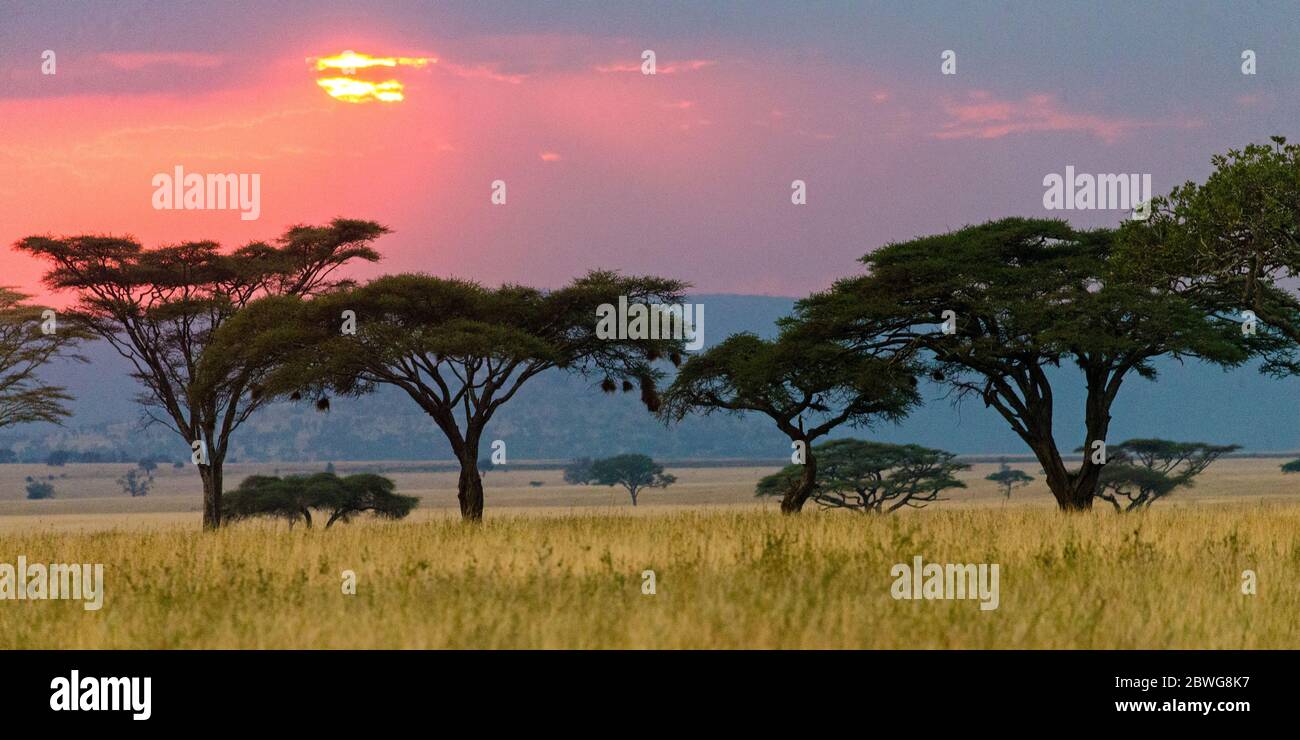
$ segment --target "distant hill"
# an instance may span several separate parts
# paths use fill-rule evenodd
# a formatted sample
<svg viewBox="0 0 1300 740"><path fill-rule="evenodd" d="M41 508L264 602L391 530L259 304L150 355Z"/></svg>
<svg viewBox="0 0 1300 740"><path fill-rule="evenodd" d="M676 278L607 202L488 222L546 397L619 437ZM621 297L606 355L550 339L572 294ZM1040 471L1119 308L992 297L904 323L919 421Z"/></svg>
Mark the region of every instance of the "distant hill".
<svg viewBox="0 0 1300 740"><path fill-rule="evenodd" d="M559 459L637 451L665 458L779 458L789 454L789 442L760 416L713 415L666 428L647 413L635 393L603 394L591 380L554 372L531 381L488 427L486 439L504 439L512 459ZM1208 365L1165 361L1158 383L1131 378L1121 391L1112 426L1112 440L1140 436L1241 444L1249 451L1282 451L1300 449L1300 381L1273 381L1248 368L1227 372ZM236 433L233 455L239 460L410 460L451 458L449 447L428 418L401 392L384 388L368 397L335 399L330 412L318 413L308 404L278 404L262 410ZM85 348L90 364L62 363L49 369L49 380L66 386L76 397L73 417L64 427L42 424L0 429L0 447L12 448L23 460L40 461L53 449L91 451L133 458L156 452L170 459L188 459L188 447L163 427L142 428L143 414L133 400L140 390L128 376L129 364L102 342ZM954 408L940 387L925 386L926 404L901 425L869 430L846 430L844 434L895 442L913 442L969 455L1025 455L1028 451L997 414L970 400ZM734 295L701 295L692 300L705 306L705 341L710 345L739 330L770 337L776 320L790 311L793 299ZM1083 395L1073 368L1061 368L1056 427L1063 451L1081 444Z"/></svg>

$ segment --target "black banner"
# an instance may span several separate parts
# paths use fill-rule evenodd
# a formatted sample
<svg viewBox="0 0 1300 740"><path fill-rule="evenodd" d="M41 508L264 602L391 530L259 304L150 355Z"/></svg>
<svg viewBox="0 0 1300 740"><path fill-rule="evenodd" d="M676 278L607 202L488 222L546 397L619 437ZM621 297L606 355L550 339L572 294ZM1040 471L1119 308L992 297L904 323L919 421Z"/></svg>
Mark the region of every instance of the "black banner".
<svg viewBox="0 0 1300 740"><path fill-rule="evenodd" d="M763 724L802 715L818 723L848 716L891 716L917 727L1040 727L1044 716L1064 725L1213 724L1220 727L1247 726L1292 715L1296 702L1290 667L1296 656L1287 652L1157 651L632 652L202 651L18 651L5 654L0 689L6 719L37 721L39 727L124 724L132 728L207 729L263 726L264 722L297 727L372 726L378 716L386 722L415 722L450 716L478 717L492 726L508 723L537 728L566 724L557 712L571 716L623 715L630 724L660 718L665 728L681 726L668 716L683 713L743 724Z"/></svg>

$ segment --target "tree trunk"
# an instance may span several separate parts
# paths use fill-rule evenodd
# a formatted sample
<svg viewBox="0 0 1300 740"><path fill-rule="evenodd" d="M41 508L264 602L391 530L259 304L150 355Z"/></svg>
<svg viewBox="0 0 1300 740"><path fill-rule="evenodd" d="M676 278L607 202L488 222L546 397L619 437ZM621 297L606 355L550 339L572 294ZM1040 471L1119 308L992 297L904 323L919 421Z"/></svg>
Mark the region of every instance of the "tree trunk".
<svg viewBox="0 0 1300 740"><path fill-rule="evenodd" d="M800 512L805 502L811 495L815 487L817 467L815 458L812 453L811 446L807 445L805 449L806 457L800 481L793 487L787 491L781 503L781 511L785 514L794 514Z"/></svg>
<svg viewBox="0 0 1300 740"><path fill-rule="evenodd" d="M463 521L476 521L482 520L484 505L484 495L481 476L477 468L477 448L464 454L461 460L461 469L458 484L458 498Z"/></svg>
<svg viewBox="0 0 1300 740"><path fill-rule="evenodd" d="M1044 469L1048 485L1061 511L1087 511L1091 510L1101 468L1091 464L1084 464L1079 472L1071 472L1066 469L1054 443L1048 442L1034 448L1035 454ZM1088 450L1084 454L1092 454Z"/></svg>
<svg viewBox="0 0 1300 740"><path fill-rule="evenodd" d="M221 526L222 467L220 462L213 461L208 464L198 466L202 482L204 498L203 521L203 530L215 530Z"/></svg>
<svg viewBox="0 0 1300 740"><path fill-rule="evenodd" d="M637 504L637 497L638 493L637 488L633 487L628 489L631 495L632 505L635 507Z"/></svg>

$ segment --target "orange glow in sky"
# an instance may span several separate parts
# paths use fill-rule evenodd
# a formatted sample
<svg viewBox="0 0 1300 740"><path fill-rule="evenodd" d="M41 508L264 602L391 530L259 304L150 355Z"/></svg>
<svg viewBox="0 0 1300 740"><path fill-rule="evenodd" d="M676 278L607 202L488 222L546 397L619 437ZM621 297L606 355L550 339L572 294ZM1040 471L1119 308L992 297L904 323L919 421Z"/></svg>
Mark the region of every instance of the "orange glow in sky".
<svg viewBox="0 0 1300 740"><path fill-rule="evenodd" d="M307 60L314 63L316 71L339 71L343 76L320 77L316 83L333 98L349 103L362 103L374 101L387 102L399 102L405 99L404 86L401 82L391 79L379 81L373 81L355 77L356 71L374 67L394 68L399 67L411 67L420 68L439 61L432 57L377 57L367 54L346 50L337 55L312 58Z"/></svg>
<svg viewBox="0 0 1300 740"><path fill-rule="evenodd" d="M398 102L404 100L404 86L396 80L374 82L348 77L319 78L316 83L332 97L346 102L361 103L376 100L383 102Z"/></svg>
<svg viewBox="0 0 1300 740"><path fill-rule="evenodd" d="M353 70L376 66L393 67L402 66L423 67L438 60L432 57L374 57L367 54L347 50L338 55L313 59L317 71L332 69L344 70L348 75Z"/></svg>

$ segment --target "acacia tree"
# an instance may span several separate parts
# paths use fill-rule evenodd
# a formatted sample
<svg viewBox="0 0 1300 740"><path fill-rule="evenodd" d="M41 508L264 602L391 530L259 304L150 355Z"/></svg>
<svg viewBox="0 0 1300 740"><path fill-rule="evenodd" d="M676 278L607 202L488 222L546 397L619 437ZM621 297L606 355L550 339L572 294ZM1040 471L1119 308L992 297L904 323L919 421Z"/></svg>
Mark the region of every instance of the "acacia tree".
<svg viewBox="0 0 1300 740"><path fill-rule="evenodd" d="M866 427L881 420L899 422L918 401L915 378L905 352L888 351L879 353L849 351L822 336L814 325L785 322L777 340L765 340L748 333L733 335L707 351L689 358L663 396L661 417L672 423L692 414L757 412L768 416L791 441L797 456L802 455L800 480L786 491L781 502L782 513L798 513L815 489L819 464L812 443L841 425Z"/></svg>
<svg viewBox="0 0 1300 740"><path fill-rule="evenodd" d="M600 378L604 391L640 387L643 402L652 410L658 407L656 383L663 373L653 365L660 356L678 361L687 339L680 326L660 338L604 338L597 330L598 309L626 300L628 304L679 304L684 283L655 277L634 277L596 270L553 292L509 284L494 290L469 281L412 274L385 276L359 287L306 300L296 296L271 298L252 304L224 328L203 360L203 377L224 377L227 366L256 369L256 380L269 396L315 395L321 404L328 394L361 395L382 384L400 388L425 411L447 439L460 466L458 498L463 519L481 520L485 498L478 463L482 434L495 413L531 379L552 368ZM341 330L340 318L346 310L355 313L355 332Z"/></svg>
<svg viewBox="0 0 1300 740"><path fill-rule="evenodd" d="M594 484L608 486L621 485L629 492L633 507L637 505L639 492L646 488L665 488L677 481L676 477L665 473L663 465L656 463L651 457L641 454L625 454L596 460L590 464L587 481Z"/></svg>
<svg viewBox="0 0 1300 740"><path fill-rule="evenodd" d="M140 497L147 496L154 483L154 477L152 472L141 465L128 470L126 474L117 480L118 485L122 488L123 492L132 497Z"/></svg>
<svg viewBox="0 0 1300 740"><path fill-rule="evenodd" d="M303 521L306 527L311 528L313 523L312 510L320 504L316 490L310 490L305 486L303 477L288 477L253 475L244 479L236 489L223 496L221 505L223 521L227 523L257 517L269 517L286 519L291 529L297 521Z"/></svg>
<svg viewBox="0 0 1300 740"><path fill-rule="evenodd" d="M0 287L0 427L33 422L59 423L70 414L64 403L72 398L62 387L41 382L38 372L51 361L60 357L82 360L75 352L76 345L89 337L85 331L76 325L60 324L56 314L52 322L46 318L46 308L28 303L28 296L12 289Z"/></svg>
<svg viewBox="0 0 1300 740"><path fill-rule="evenodd" d="M402 519L420 503L417 497L395 494L393 480L374 474L358 474L341 477L329 471L308 476L251 476L242 481L239 487L224 498L223 506L227 520L261 517L284 518L291 526L301 520L310 529L313 523L312 510L325 510L328 514L327 529L337 522L348 522L358 514L369 512L379 518Z"/></svg>
<svg viewBox="0 0 1300 740"><path fill-rule="evenodd" d="M891 513L903 507L923 508L929 503L941 500L940 495L945 490L967 487L953 476L957 472L969 469L969 465L955 461L952 453L911 444L898 445L850 439L837 439L816 446L818 471L811 499L823 508L841 508L867 513ZM803 474L802 465L788 465L780 471L761 479L756 487L756 496L782 495L798 486Z"/></svg>
<svg viewBox="0 0 1300 740"><path fill-rule="evenodd" d="M271 295L314 295L350 285L332 277L338 268L354 260L377 261L380 256L368 245L387 230L374 222L338 219L323 227L294 226L272 244L256 242L224 254L216 242L200 241L148 249L132 238L88 235L67 237L31 236L13 246L50 263L43 282L52 290L73 292L77 301L69 318L105 341L133 365L133 376L145 389L139 397L150 423L163 423L195 450L204 493L203 528L217 528L221 520L222 471L233 431L270 398L259 393L247 369L231 365L200 390L195 381L200 356L223 324L253 300Z"/></svg>
<svg viewBox="0 0 1300 740"><path fill-rule="evenodd" d="M1300 146L1287 143L1284 137L1272 137L1272 146L1255 144L1210 158L1216 170L1201 184L1189 182L1172 190L1169 196L1153 198L1151 218L1126 226L1132 246L1128 259L1144 279L1171 279L1229 312L1251 310L1261 322L1295 341L1300 341L1300 301L1281 281L1300 276Z"/></svg>
<svg viewBox="0 0 1300 740"><path fill-rule="evenodd" d="M1293 280L1300 276L1300 146L1288 143L1284 137L1273 137L1271 145L1254 144L1212 157L1214 172L1202 183L1189 182L1152 201L1152 215L1144 222L1126 224L1124 263L1136 281L1192 295L1207 311L1240 324L1250 351L1264 359L1260 370L1277 376L1300 375L1300 362L1295 353L1300 344L1300 299L1295 295Z"/></svg>
<svg viewBox="0 0 1300 740"><path fill-rule="evenodd" d="M1105 443L1113 405L1124 381L1135 374L1151 380L1156 374L1153 359L1196 357L1231 366L1248 357L1238 325L1208 310L1194 298L1158 281L1131 280L1117 257L1116 231L1076 231L1063 221L1010 218L884 247L862 258L870 273L838 282L831 290L800 302L798 314L830 324L847 345L875 352L882 346L901 345L923 350L933 379L948 386L958 399L971 396L999 413L1032 451L1043 468L1048 485L1062 511L1091 509L1103 465L1098 446ZM1086 392L1083 446L1089 453L1077 469L1068 468L1059 450L1054 429L1053 369L1065 364L1078 368Z"/></svg>
<svg viewBox="0 0 1300 740"><path fill-rule="evenodd" d="M1116 511L1130 512L1147 508L1154 502L1180 488L1192 486L1194 478L1221 456L1240 449L1240 445L1217 445L1198 442L1178 442L1160 439L1130 439L1113 448L1110 458L1101 475L1098 497L1113 505Z"/></svg>
<svg viewBox="0 0 1300 740"><path fill-rule="evenodd" d="M1026 486L1035 479L1021 470L1012 468L1004 461L1000 463L999 470L989 475L984 479L995 483L1003 490L1005 499L1010 499L1013 488Z"/></svg>

